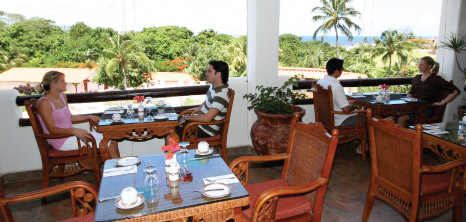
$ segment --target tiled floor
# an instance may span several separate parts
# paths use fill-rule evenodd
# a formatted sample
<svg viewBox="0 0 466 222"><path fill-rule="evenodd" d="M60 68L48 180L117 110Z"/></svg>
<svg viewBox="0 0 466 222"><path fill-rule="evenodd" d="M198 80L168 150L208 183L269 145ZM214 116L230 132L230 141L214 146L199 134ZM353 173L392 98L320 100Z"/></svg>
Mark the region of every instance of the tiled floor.
<svg viewBox="0 0 466 222"><path fill-rule="evenodd" d="M355 144L350 144L344 147L340 146L337 150L336 154L322 214L322 221L361 221L369 180L369 160L363 161L361 156L354 153L355 148ZM42 205L41 200L36 200L25 203L13 204L11 207L16 221L56 221L72 217L71 204L66 194L51 197L46 204ZM273 179L280 178L281 175L282 163L278 162L270 164L260 164L254 165L250 175L250 183L258 182ZM369 221L391 222L396 221L405 221L405 218L393 208L381 201L376 200ZM20 182L8 183L3 186L6 194L13 194L36 190L41 188L40 180L29 180ZM80 175L69 178L63 181L57 180L52 180L52 185L54 185L73 180L82 180L94 183L92 173L85 173ZM239 156L243 155L247 149L237 149L229 153L230 161ZM451 221L452 212L451 210L442 216L428 221ZM466 220L466 208L463 211L463 220Z"/></svg>

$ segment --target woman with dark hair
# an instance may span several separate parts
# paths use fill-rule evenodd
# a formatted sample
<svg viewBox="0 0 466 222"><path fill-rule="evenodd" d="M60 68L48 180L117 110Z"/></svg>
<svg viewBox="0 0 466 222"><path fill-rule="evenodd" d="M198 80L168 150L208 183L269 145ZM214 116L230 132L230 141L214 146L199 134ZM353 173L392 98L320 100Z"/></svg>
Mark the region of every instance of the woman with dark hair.
<svg viewBox="0 0 466 222"><path fill-rule="evenodd" d="M411 88L407 96L426 101L427 103L440 106L448 103L454 99L459 93L458 88L451 83L445 80L441 77L437 75L439 68L439 63L434 61L430 56L426 56L421 58L418 64L418 68L420 72L420 74L414 77L412 81ZM405 122L409 119L414 119L416 115L407 115L398 118L397 123L405 127L407 127ZM445 98L441 102L435 101L437 97L444 89L451 93ZM433 110L427 110L426 117L429 117L433 115Z"/></svg>
<svg viewBox="0 0 466 222"><path fill-rule="evenodd" d="M94 132L90 132L86 130L78 128L74 128L72 125L72 121L91 120L95 122L99 122L100 118L96 116L90 115L83 116L79 115L72 115L68 106L66 95L62 93L66 91L65 75L63 73L56 71L50 71L45 74L41 83L35 87L38 93L44 93L37 103L38 117L45 134L71 134L75 136L71 137L58 139L47 139L48 143L55 149L63 151L79 149L78 148L77 138L81 139L94 137L98 145L102 138L102 134ZM108 150L111 158L118 158L120 157L118 148L116 143L110 143Z"/></svg>

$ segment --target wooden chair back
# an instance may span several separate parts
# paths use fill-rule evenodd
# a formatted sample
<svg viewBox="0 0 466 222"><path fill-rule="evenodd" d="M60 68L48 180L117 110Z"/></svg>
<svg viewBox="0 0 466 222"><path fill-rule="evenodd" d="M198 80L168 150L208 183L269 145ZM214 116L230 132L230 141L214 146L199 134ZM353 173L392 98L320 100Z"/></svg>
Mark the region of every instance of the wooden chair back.
<svg viewBox="0 0 466 222"><path fill-rule="evenodd" d="M291 127L287 152L290 157L285 160L282 178L291 186L300 186L312 183L314 181L321 181L322 185L314 192L307 193L306 198L312 203L313 209L313 214L314 218L320 218L328 182L338 142L338 130L333 130L331 136L321 123L309 123L307 124L299 122L299 115L295 114Z"/></svg>
<svg viewBox="0 0 466 222"><path fill-rule="evenodd" d="M429 117L425 117L425 118L422 122L423 124L438 123L443 121L443 118L446 107L447 104L446 104L439 106L428 104L427 107L427 109L432 109L433 114ZM450 92L446 90L442 90L441 93L439 93L436 100L434 101L439 102L445 99L450 93ZM453 83L453 79L448 82Z"/></svg>
<svg viewBox="0 0 466 222"><path fill-rule="evenodd" d="M368 133L370 144L370 148L372 176L377 180L384 184L383 186L390 187L391 191L399 194L403 194L403 198L411 199L420 195L420 173L422 149L422 128L419 124L414 131L395 124L392 120L378 119L372 117L372 112L368 111L367 118Z"/></svg>
<svg viewBox="0 0 466 222"><path fill-rule="evenodd" d="M334 110L333 103L333 98L331 86L330 85L326 91L321 85L315 84L312 87L313 92L314 106L315 117L315 121L322 123L329 133L335 128L334 118L334 114L331 112Z"/></svg>

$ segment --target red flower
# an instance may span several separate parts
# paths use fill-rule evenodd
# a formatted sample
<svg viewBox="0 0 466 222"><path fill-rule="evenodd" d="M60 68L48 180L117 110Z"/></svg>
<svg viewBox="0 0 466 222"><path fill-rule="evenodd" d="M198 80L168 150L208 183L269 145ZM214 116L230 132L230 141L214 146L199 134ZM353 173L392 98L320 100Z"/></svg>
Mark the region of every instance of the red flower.
<svg viewBox="0 0 466 222"><path fill-rule="evenodd" d="M388 90L389 88L389 86L385 84L384 84L379 87L385 90Z"/></svg>
<svg viewBox="0 0 466 222"><path fill-rule="evenodd" d="M135 100L139 103L143 102L144 100L144 96L136 96L132 99Z"/></svg>
<svg viewBox="0 0 466 222"><path fill-rule="evenodd" d="M169 139L169 144L166 146L162 146L162 151L166 152L165 153L165 158L167 159L171 159L176 152L180 150L181 150L181 148L176 141L172 138Z"/></svg>

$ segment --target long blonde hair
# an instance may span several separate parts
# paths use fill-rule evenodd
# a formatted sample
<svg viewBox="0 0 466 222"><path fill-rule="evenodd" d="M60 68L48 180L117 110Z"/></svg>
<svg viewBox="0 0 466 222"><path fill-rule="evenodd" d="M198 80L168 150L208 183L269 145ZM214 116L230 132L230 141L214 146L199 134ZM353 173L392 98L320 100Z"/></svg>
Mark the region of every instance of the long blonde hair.
<svg viewBox="0 0 466 222"><path fill-rule="evenodd" d="M439 71L439 63L435 61L434 60L433 58L429 56L424 56L426 57L422 57L421 60L424 60L428 64L432 66L432 68L430 70L432 74L437 74Z"/></svg>
<svg viewBox="0 0 466 222"><path fill-rule="evenodd" d="M45 94L50 91L50 84L55 83L57 83L58 80L61 75L64 75L64 73L57 71L48 71L43 77L42 81L35 87L37 93L38 92L40 95L41 93Z"/></svg>

